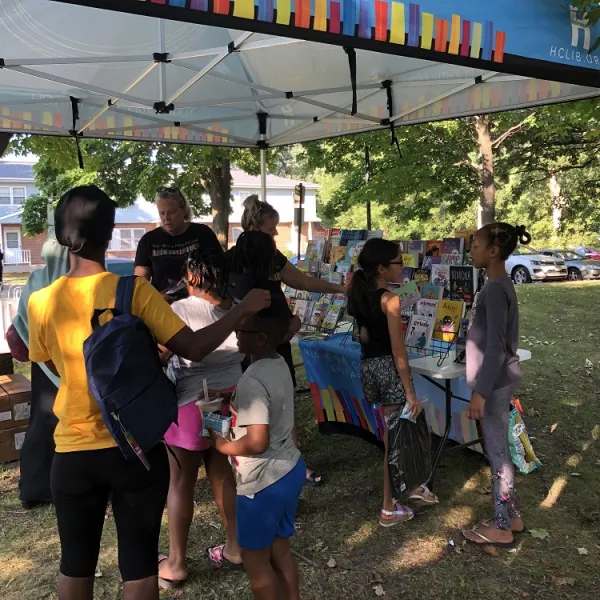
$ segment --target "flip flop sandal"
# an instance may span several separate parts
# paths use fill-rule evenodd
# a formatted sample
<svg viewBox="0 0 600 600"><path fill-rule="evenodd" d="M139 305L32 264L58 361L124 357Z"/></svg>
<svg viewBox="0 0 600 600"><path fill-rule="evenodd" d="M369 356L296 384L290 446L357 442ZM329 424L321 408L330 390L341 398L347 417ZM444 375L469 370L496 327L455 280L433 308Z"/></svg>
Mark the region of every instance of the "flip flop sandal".
<svg viewBox="0 0 600 600"><path fill-rule="evenodd" d="M423 494L413 494L407 499L417 505L424 506L430 506L439 504L439 500L435 494L429 490L429 488L425 485L421 485L418 489L423 491Z"/></svg>
<svg viewBox="0 0 600 600"><path fill-rule="evenodd" d="M398 524L412 520L414 517L414 511L408 507L404 507L400 505L396 505L396 511L388 511L384 509L381 509L381 517L379 521L380 526L387 528L392 527ZM384 518L382 517L394 517L392 518Z"/></svg>
<svg viewBox="0 0 600 600"><path fill-rule="evenodd" d="M313 471L310 475L305 477L305 485L307 485L315 487L321 486L323 484L323 480L321 475Z"/></svg>
<svg viewBox="0 0 600 600"><path fill-rule="evenodd" d="M465 531L462 532L463 537L470 543L474 544L479 546L488 545L494 546L502 548L511 549L515 547L515 541L509 542L499 542L493 541L477 531L475 527L468 532L474 534L483 541L482 542L478 542L471 539L467 536L467 532Z"/></svg>
<svg viewBox="0 0 600 600"><path fill-rule="evenodd" d="M493 519L489 519L482 521L473 527L472 531L478 527L482 526L483 527L487 527L494 526L495 523ZM525 533L529 533L527 527L524 527L524 529L517 531L511 530L514 536L515 535L520 535Z"/></svg>
<svg viewBox="0 0 600 600"><path fill-rule="evenodd" d="M174 580L163 578L158 575L158 582L159 588L170 590L175 589L181 586L185 581L185 579L181 580ZM168 559L168 556L163 554L159 554L158 559L158 563L159 565L164 561Z"/></svg>
<svg viewBox="0 0 600 600"><path fill-rule="evenodd" d="M240 564L234 563L227 559L224 554L224 550L225 544L214 547L210 547L206 549L209 560L214 567L219 568L226 568L232 570L244 570L243 564L241 562Z"/></svg>

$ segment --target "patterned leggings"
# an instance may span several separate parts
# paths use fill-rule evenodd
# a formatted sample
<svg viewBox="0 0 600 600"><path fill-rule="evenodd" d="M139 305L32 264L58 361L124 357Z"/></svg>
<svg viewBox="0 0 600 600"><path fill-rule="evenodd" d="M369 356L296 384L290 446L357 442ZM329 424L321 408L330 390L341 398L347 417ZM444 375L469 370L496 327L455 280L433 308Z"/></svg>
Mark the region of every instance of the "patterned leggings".
<svg viewBox="0 0 600 600"><path fill-rule="evenodd" d="M495 524L498 529L511 530L511 519L520 517L519 505L516 498L514 466L511 459L508 438L508 428L510 405L512 394L512 385L495 391L486 399L485 408L485 417L481 422L481 426L485 449L492 473L493 489L492 494L495 511Z"/></svg>

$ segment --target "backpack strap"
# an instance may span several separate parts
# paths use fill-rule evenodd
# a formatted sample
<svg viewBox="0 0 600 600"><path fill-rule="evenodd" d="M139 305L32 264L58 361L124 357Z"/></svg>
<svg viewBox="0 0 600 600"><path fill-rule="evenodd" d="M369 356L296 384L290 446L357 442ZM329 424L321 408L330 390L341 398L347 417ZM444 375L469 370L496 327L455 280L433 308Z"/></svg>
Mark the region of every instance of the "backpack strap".
<svg viewBox="0 0 600 600"><path fill-rule="evenodd" d="M120 277L117 288L115 307L120 314L131 314L132 303L135 285L136 276L126 276L124 277Z"/></svg>

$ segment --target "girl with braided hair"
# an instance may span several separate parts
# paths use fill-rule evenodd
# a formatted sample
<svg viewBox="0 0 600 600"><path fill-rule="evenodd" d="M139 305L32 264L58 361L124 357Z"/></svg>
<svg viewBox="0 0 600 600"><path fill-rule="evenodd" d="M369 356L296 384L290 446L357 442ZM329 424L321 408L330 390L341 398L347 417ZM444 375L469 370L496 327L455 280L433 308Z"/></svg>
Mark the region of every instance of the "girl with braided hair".
<svg viewBox="0 0 600 600"><path fill-rule="evenodd" d="M518 245L530 243L531 237L524 226L515 226L505 223L491 223L476 231L471 252L474 267L486 270L487 281L477 296L473 305L467 338L466 353L467 383L473 390L468 413L470 418L481 421L481 429L485 449L491 470L493 486L494 519L486 520L463 532L468 541L479 544L490 544L508 547L514 545L514 535L525 530L515 492L515 475L508 442L508 428L511 399L521 377L520 361L517 353L519 337L518 301L513 284L507 272L505 262Z"/></svg>
<svg viewBox="0 0 600 600"><path fill-rule="evenodd" d="M243 202L244 208L241 221L244 232L238 239L236 246L226 253L227 264L231 273L252 273L267 284L258 286L269 290L271 294L283 296L282 283L293 289L317 293L334 294L345 293L344 287L325 280L309 276L290 263L282 252L278 250L275 244L275 238L278 234L277 227L280 220L278 211L266 201L261 201L257 195L251 195ZM293 384L296 389L296 379L290 340L301 325L299 318L294 316L288 337L276 350L285 360L291 373ZM324 481L321 475L308 468L306 474L306 485L320 486ZM294 440L298 443L297 431L294 427Z"/></svg>
<svg viewBox="0 0 600 600"><path fill-rule="evenodd" d="M219 347L201 362L193 362L179 357L176 372L176 387L179 407L178 421L171 426L165 435L165 440L173 450L174 456L168 455L171 475L167 504L170 549L169 556L159 556L159 582L162 587L175 587L186 579L188 572L186 560L187 543L194 510L193 494L199 468L203 461L227 535L226 543L209 550L209 557L217 566L241 567L241 555L236 536L235 515L235 481L228 458L208 446L208 441L200 435L203 427L201 414L195 402L203 392L203 379L207 380L211 396L220 396L229 399L241 376L243 355L238 352L236 334L232 333ZM185 279L187 283L188 297L172 304L173 311L194 331L203 328L223 318L232 306L232 300L222 297L222 253L218 251L197 249L188 258Z"/></svg>
<svg viewBox="0 0 600 600"><path fill-rule="evenodd" d="M402 326L401 299L387 290L387 282L398 281L403 267L402 252L397 243L381 239L368 240L358 258L360 269L355 272L348 295L348 311L357 321L361 348L360 376L364 394L368 403L383 403L386 420L394 413L407 407L411 417L416 419L422 412L423 408L414 391ZM414 518L414 510L398 503L399 499L393 497L388 468L388 436L386 431L384 438L385 452L383 468L383 502L379 522L382 527L390 527ZM422 481L407 480L408 499L418 505L438 504L438 499ZM406 447L403 452L412 452L411 447Z"/></svg>

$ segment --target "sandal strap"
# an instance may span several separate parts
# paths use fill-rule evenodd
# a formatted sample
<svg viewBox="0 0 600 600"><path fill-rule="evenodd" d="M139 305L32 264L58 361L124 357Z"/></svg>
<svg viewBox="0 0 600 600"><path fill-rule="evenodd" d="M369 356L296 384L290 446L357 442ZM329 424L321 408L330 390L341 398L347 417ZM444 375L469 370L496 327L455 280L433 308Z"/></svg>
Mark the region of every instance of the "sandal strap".
<svg viewBox="0 0 600 600"><path fill-rule="evenodd" d="M210 560L219 565L221 565L224 561L224 551L225 543L214 547L208 548L207 552Z"/></svg>
<svg viewBox="0 0 600 600"><path fill-rule="evenodd" d="M413 513L412 509L405 507L401 505L396 505L396 511L389 511L382 508L381 511L382 516L391 517L397 517L402 518L406 516L410 517Z"/></svg>

